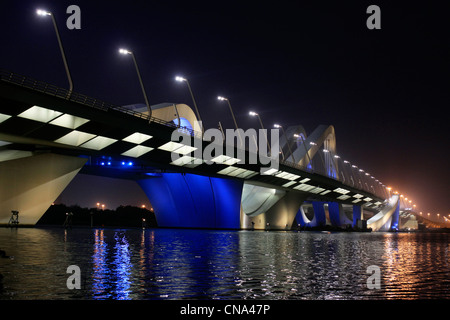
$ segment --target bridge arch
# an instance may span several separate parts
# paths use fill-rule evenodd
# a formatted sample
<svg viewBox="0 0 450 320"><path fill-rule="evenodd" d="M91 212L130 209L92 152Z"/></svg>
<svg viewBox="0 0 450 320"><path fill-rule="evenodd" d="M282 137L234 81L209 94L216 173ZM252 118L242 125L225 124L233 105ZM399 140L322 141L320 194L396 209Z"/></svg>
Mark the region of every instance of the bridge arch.
<svg viewBox="0 0 450 320"><path fill-rule="evenodd" d="M167 122L173 122L177 127L181 126L191 130L197 130L201 131L203 129L201 128L196 129L194 123L198 120L193 110L189 106L185 104L167 103L161 103L151 106L152 112L152 117L158 118ZM124 107L140 113L148 114L147 108L145 104L134 104L132 105L128 105Z"/></svg>
<svg viewBox="0 0 450 320"><path fill-rule="evenodd" d="M305 132L300 132L299 136L296 140L301 140L293 152L297 164L308 169L308 165L312 165L314 170L315 171L337 179L339 179L339 170L337 162L334 157L336 154L336 138L334 126L319 125L307 138Z"/></svg>

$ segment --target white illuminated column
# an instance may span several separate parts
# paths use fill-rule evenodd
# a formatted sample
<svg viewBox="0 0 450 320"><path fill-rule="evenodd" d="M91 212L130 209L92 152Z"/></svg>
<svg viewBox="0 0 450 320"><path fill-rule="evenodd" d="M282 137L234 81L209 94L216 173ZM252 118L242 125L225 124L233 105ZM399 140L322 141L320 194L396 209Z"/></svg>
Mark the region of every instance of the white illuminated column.
<svg viewBox="0 0 450 320"><path fill-rule="evenodd" d="M132 58L135 65L136 70L139 80L143 94L145 101L149 114L149 122L151 122L152 112L151 108L149 104L147 96L143 83L138 66L136 59L132 51L130 51L126 49L121 48L120 50L119 48L119 53L125 55L131 55Z"/></svg>
<svg viewBox="0 0 450 320"><path fill-rule="evenodd" d="M67 98L70 98L70 96L73 90L73 84L70 72L66 58L64 50L61 39L59 33L54 15L50 12L43 10L39 9L35 12L39 15L44 17L49 15L52 19L60 49L65 68L69 83L69 94Z"/></svg>

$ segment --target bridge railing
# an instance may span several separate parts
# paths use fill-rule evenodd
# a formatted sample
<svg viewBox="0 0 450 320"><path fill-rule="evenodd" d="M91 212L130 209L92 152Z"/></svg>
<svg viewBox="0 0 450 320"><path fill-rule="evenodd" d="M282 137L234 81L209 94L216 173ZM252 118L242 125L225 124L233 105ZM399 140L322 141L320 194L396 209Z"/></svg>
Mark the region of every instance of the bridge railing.
<svg viewBox="0 0 450 320"><path fill-rule="evenodd" d="M120 106L110 103L75 92L41 81L37 80L18 74L6 70L0 69L0 80L3 81L12 83L29 89L74 102L87 106L105 111L110 109L119 111L148 121L153 122L177 129L184 133L200 138L202 137L202 133L183 126L177 126L173 121L167 121L142 113Z"/></svg>

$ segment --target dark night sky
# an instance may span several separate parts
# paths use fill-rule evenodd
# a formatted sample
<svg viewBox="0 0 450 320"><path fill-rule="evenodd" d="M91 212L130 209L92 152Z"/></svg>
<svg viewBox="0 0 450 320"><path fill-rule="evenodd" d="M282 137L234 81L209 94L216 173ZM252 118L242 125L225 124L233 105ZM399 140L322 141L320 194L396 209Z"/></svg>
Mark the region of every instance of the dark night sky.
<svg viewBox="0 0 450 320"><path fill-rule="evenodd" d="M443 7L443 0L412 3L408 1L171 1L47 1L43 0L29 1L2 1L0 67L64 87L68 86L57 42L51 21L36 15L36 8L48 9L56 15L76 91L117 104L129 104L143 101L132 60L117 53L119 46L135 51L151 105L167 101L192 104L187 87L174 81L175 74L189 78L206 128L216 127L219 120L227 129L234 126L226 105L216 100L218 94L230 98L239 126L245 129L258 126L257 120L248 116L249 109L258 111L267 128L277 122L286 126L302 124L309 133L319 124L332 124L336 129L338 154L414 200L420 211L449 214L449 178L448 123L450 56L448 8ZM81 30L68 30L65 26L67 5L75 4L81 7ZM367 8L371 3L381 7L381 30L368 30L366 26Z"/></svg>

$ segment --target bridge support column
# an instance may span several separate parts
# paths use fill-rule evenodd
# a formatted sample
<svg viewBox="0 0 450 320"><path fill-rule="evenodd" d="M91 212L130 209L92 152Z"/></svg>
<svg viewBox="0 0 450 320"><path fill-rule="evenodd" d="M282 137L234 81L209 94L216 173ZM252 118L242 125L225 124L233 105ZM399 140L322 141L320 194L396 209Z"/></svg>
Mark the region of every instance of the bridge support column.
<svg viewBox="0 0 450 320"><path fill-rule="evenodd" d="M87 159L47 153L46 154L34 155L17 159L0 162L0 224L7 224L13 210L18 211L20 219L20 225L34 225L57 198L84 165Z"/></svg>
<svg viewBox="0 0 450 320"><path fill-rule="evenodd" d="M328 202L328 209L329 213L330 221L333 226L341 226L348 225L352 224L352 220L351 222L345 215L342 204L334 202Z"/></svg>
<svg viewBox="0 0 450 320"><path fill-rule="evenodd" d="M387 231L398 228L399 215L400 209L400 198L398 194L397 194L390 197L388 202L382 210L368 220L367 223L368 228L370 228L374 231Z"/></svg>
<svg viewBox="0 0 450 320"><path fill-rule="evenodd" d="M357 225L357 221L359 220L363 220L363 210L362 206L357 205L353 205L353 220L352 227L358 226Z"/></svg>
<svg viewBox="0 0 450 320"><path fill-rule="evenodd" d="M301 195L295 192L286 192L286 194L274 204L265 212L252 216L248 215L243 212L241 214L241 229L248 229L277 230L290 230L300 206L306 199L308 195Z"/></svg>
<svg viewBox="0 0 450 320"><path fill-rule="evenodd" d="M243 181L228 179L203 176L193 174L171 173L163 173L161 177L156 177L147 179L139 180L138 183L144 191L149 199L153 207L158 225L162 227L201 228L209 228L240 229L240 205Z"/></svg>
<svg viewBox="0 0 450 320"><path fill-rule="evenodd" d="M313 223L315 222L316 226L325 226L326 224L326 217L325 210L324 206L325 202L315 201L312 202L314 213L314 218L312 222Z"/></svg>
<svg viewBox="0 0 450 320"><path fill-rule="evenodd" d="M400 212L400 201L398 201L396 207L396 208L392 216L392 219L390 229L393 230L398 230L399 226Z"/></svg>

